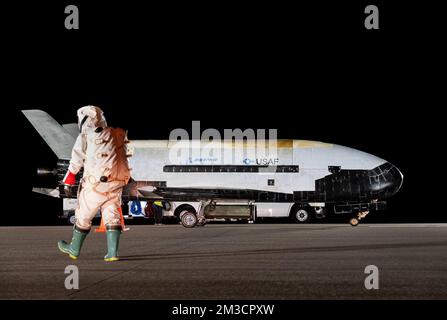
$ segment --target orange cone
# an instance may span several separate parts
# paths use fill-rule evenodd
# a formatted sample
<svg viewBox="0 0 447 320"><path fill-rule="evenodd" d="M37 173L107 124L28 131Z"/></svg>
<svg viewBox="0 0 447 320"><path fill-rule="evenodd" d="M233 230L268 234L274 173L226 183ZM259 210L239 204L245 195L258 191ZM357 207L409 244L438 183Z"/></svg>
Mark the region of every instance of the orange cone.
<svg viewBox="0 0 447 320"><path fill-rule="evenodd" d="M130 228L126 228L122 211L121 206L118 210L120 214L120 221L122 229L122 231L126 231L130 230ZM104 224L103 218L101 216L101 220L100 225L99 227L95 229L95 232L102 232L100 233L106 232L106 228Z"/></svg>
<svg viewBox="0 0 447 320"><path fill-rule="evenodd" d="M95 229L95 232L106 232L106 228L104 224L103 218L101 216L101 220L100 225L99 227Z"/></svg>

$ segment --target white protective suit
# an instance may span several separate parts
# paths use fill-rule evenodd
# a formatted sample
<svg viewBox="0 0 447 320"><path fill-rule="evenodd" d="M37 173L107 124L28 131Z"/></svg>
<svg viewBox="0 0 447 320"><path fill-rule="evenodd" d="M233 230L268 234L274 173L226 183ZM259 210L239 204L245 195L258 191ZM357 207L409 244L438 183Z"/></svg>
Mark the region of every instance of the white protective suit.
<svg viewBox="0 0 447 320"><path fill-rule="evenodd" d="M101 108L93 106L87 106L79 109L78 114L80 133L73 147L71 160L68 170L75 176L83 166L84 170L78 195L78 206L75 212L77 227L88 231L91 227L91 221L100 210L105 226L120 226L120 212L122 188L129 182L130 174L126 151L127 136L123 129L108 127Z"/></svg>

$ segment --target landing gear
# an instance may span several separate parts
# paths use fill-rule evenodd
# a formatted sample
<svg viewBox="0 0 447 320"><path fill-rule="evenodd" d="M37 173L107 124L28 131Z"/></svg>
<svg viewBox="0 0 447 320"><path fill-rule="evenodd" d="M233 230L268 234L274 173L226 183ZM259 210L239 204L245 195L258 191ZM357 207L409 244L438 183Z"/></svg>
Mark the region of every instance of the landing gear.
<svg viewBox="0 0 447 320"><path fill-rule="evenodd" d="M315 216L318 219L322 219L326 218L326 214L325 209L324 207L316 207L314 208Z"/></svg>
<svg viewBox="0 0 447 320"><path fill-rule="evenodd" d="M349 224L350 222L351 226L357 226L360 222L360 220L366 217L369 213L369 211L363 211L358 213L356 218L354 218L350 219Z"/></svg>

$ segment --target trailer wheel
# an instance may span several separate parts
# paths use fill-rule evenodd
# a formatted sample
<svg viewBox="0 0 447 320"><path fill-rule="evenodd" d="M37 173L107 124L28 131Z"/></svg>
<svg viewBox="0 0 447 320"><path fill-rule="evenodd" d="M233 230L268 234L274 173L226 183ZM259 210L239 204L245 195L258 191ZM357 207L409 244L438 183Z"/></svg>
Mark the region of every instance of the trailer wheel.
<svg viewBox="0 0 447 320"><path fill-rule="evenodd" d="M297 223L308 223L311 219L311 215L309 209L299 208L294 212L293 217L294 221Z"/></svg>
<svg viewBox="0 0 447 320"><path fill-rule="evenodd" d="M353 226L357 226L359 224L359 220L357 218L353 218L349 221L352 227Z"/></svg>
<svg viewBox="0 0 447 320"><path fill-rule="evenodd" d="M195 227L197 225L198 219L195 213L189 211L185 211L181 213L180 216L181 223L184 227L189 228Z"/></svg>
<svg viewBox="0 0 447 320"><path fill-rule="evenodd" d="M67 222L72 225L75 225L76 221L76 218L74 213L70 213L67 217Z"/></svg>

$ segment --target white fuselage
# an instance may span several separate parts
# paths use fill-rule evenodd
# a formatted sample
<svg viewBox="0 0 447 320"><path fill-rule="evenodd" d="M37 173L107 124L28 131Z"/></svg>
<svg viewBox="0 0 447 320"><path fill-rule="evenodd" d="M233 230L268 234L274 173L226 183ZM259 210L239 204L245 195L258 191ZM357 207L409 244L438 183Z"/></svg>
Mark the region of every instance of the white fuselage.
<svg viewBox="0 0 447 320"><path fill-rule="evenodd" d="M316 180L331 174L327 169L331 166L338 166L342 169L361 170L369 170L382 164L386 161L373 155L347 147L326 143L302 140L278 140L276 148L272 148L265 152L259 152L259 145L254 142L221 141L207 144L202 143L198 147L193 140L182 143L165 140L130 141L128 148L131 155L129 159L133 179L140 181L166 181L167 187L178 188L214 188L237 189L249 189L285 193L291 193L295 191L314 191ZM245 172L164 172L164 166L183 166L219 165L238 166L261 165L284 166L292 165L299 166L299 172L261 172L257 173ZM268 181L274 179L274 185L269 185Z"/></svg>

